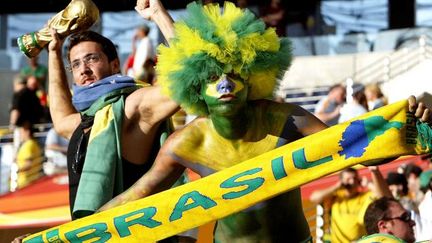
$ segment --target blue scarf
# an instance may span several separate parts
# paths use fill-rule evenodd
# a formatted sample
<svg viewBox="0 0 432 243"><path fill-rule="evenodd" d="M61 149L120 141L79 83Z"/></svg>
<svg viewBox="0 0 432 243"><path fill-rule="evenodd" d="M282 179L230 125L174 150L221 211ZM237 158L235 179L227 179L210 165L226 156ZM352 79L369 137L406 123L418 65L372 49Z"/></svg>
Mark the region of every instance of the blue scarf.
<svg viewBox="0 0 432 243"><path fill-rule="evenodd" d="M84 111L92 105L98 98L115 90L136 85L134 79L128 76L124 76L119 74L114 74L114 75L107 77L89 85L85 86L79 86L73 83L73 93L72 102L75 108L80 112Z"/></svg>

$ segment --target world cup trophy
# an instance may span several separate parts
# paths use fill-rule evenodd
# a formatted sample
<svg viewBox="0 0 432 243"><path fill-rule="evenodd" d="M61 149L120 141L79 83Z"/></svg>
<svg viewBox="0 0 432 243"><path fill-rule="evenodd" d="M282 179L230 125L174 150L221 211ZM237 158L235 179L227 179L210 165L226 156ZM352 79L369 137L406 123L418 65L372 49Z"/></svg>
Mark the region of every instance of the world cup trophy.
<svg viewBox="0 0 432 243"><path fill-rule="evenodd" d="M63 38L73 33L90 28L99 18L99 11L96 5L90 0L72 0L65 9L58 13L50 19L45 27L38 31L25 34L17 38L17 40L20 51L24 53L29 58L37 56L40 52L52 39L50 31L51 27L55 29L61 38Z"/></svg>

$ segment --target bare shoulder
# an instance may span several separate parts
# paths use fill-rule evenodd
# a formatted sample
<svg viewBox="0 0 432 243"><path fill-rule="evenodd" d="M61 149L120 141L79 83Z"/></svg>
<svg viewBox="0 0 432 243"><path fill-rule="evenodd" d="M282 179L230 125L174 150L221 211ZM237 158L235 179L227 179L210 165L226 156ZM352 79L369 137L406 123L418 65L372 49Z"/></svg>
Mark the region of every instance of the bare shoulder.
<svg viewBox="0 0 432 243"><path fill-rule="evenodd" d="M274 114L279 114L278 118L286 120L292 120L294 124L303 135L306 136L322 130L328 127L313 114L300 106L296 104L288 103L280 103L272 101L267 101L269 109Z"/></svg>

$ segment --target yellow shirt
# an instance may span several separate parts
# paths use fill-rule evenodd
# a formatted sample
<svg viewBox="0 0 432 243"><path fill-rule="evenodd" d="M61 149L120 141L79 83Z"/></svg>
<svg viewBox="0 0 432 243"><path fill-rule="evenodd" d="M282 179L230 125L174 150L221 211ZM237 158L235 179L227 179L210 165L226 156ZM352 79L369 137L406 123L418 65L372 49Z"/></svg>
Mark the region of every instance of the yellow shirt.
<svg viewBox="0 0 432 243"><path fill-rule="evenodd" d="M335 197L332 205L331 212L331 243L345 243L357 240L366 234L363 219L367 206L374 200L373 196L371 192L360 193L357 197L349 198L344 197L342 191L340 190L335 193Z"/></svg>
<svg viewBox="0 0 432 243"><path fill-rule="evenodd" d="M43 156L42 150L38 142L34 138L26 141L20 146L18 150L16 159L18 167L19 172L18 173L18 188L21 188L27 185L31 182L39 178L41 175ZM31 161L31 166L27 168L28 161Z"/></svg>

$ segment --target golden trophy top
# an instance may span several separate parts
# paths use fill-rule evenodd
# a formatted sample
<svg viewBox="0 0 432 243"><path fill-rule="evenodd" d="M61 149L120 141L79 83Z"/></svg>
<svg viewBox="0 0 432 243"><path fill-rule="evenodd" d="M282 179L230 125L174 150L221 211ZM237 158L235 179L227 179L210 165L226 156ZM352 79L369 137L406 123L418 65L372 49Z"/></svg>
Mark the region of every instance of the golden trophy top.
<svg viewBox="0 0 432 243"><path fill-rule="evenodd" d="M29 57L33 57L38 55L43 47L47 45L52 39L50 31L51 28L55 29L62 39L70 34L90 28L99 18L99 11L96 5L90 0L73 0L67 5L68 6L50 19L45 27L36 32L25 34L18 38L18 46L23 53Z"/></svg>

